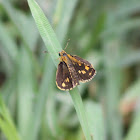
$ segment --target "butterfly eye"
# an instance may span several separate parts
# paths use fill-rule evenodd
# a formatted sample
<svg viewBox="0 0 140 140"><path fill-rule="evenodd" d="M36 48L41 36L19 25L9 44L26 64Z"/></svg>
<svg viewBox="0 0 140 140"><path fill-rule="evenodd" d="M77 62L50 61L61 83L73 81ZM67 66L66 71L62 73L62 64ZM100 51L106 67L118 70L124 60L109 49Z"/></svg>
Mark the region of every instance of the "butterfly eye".
<svg viewBox="0 0 140 140"><path fill-rule="evenodd" d="M59 56L62 56L60 54L59 52Z"/></svg>
<svg viewBox="0 0 140 140"><path fill-rule="evenodd" d="M68 54L64 53L63 56L66 56Z"/></svg>

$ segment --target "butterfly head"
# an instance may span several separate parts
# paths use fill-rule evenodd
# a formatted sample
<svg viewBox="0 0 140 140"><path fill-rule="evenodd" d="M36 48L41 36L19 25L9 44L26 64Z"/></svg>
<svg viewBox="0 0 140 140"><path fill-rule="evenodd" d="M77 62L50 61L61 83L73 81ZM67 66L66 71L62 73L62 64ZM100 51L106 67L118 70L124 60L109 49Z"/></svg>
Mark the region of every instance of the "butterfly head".
<svg viewBox="0 0 140 140"><path fill-rule="evenodd" d="M62 61L66 62L68 58L67 59L67 54L63 49L60 53L59 51L60 61Z"/></svg>
<svg viewBox="0 0 140 140"><path fill-rule="evenodd" d="M67 56L67 54L63 49L60 53L59 51L59 56L63 57Z"/></svg>

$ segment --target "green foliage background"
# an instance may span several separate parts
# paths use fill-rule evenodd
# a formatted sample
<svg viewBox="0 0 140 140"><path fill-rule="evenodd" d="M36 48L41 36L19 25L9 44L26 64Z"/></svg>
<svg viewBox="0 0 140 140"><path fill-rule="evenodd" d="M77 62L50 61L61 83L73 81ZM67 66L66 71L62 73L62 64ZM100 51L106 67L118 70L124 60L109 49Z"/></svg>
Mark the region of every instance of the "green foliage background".
<svg viewBox="0 0 140 140"><path fill-rule="evenodd" d="M47 25L37 27L27 2L32 1L31 6L36 1L32 0L1 0L0 2L0 127L1 131L0 136L0 140L81 140L88 139L84 134L91 134L91 139L98 140L140 140L140 99L140 32L140 1L138 0L86 0L36 0L46 16L54 30L54 35ZM75 90L70 93L61 91L55 85L56 65L59 63L57 54L61 49L62 45L64 49L66 43L69 38L71 40L66 50L67 53L78 55L92 63L97 72L97 76L90 82L79 85L79 93ZM47 22L45 18L41 16L39 22L43 21ZM84 106L83 107L79 96L75 96L80 93ZM39 8L35 6L35 15L37 15ZM77 109L77 102L80 102L81 107ZM46 34L40 34L46 28ZM87 118L86 122L84 122L83 118ZM50 41L47 39L52 35ZM50 53L43 53L47 50ZM89 128L85 126L87 122ZM42 41L41 36L44 37Z"/></svg>

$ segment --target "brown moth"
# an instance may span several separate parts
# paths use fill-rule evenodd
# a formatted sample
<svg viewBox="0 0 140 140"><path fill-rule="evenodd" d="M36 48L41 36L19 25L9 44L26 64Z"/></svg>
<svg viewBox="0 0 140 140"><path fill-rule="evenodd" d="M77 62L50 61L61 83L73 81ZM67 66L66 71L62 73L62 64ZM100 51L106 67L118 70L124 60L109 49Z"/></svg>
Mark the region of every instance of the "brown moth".
<svg viewBox="0 0 140 140"><path fill-rule="evenodd" d="M63 50L59 53L60 59L60 63L58 64L58 68L56 74L56 83L57 87L61 90L70 90L79 85L79 82L83 82L84 83L90 81L96 74L96 72L92 65L87 61L77 56L68 54Z"/></svg>

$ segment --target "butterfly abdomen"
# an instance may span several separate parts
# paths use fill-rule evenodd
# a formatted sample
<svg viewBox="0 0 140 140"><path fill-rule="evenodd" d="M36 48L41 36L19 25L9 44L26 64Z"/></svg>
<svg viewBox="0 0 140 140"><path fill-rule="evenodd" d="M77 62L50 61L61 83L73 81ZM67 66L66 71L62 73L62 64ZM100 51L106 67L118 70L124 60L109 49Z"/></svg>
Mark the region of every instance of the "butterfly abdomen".
<svg viewBox="0 0 140 140"><path fill-rule="evenodd" d="M78 81L79 77L80 76L78 76L76 71L72 63L68 63L67 65L69 69L70 75L71 73L73 87L76 87L74 86L79 85L79 79Z"/></svg>

